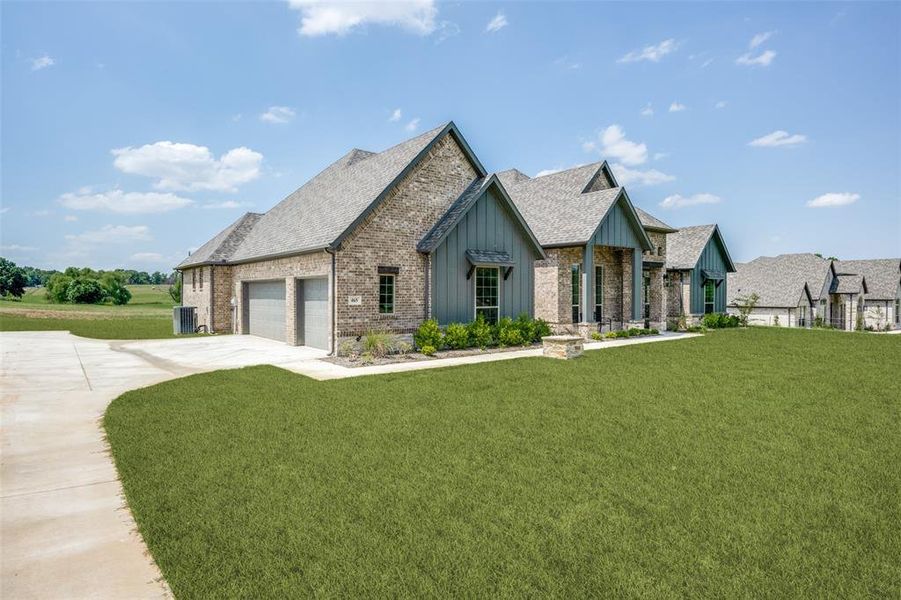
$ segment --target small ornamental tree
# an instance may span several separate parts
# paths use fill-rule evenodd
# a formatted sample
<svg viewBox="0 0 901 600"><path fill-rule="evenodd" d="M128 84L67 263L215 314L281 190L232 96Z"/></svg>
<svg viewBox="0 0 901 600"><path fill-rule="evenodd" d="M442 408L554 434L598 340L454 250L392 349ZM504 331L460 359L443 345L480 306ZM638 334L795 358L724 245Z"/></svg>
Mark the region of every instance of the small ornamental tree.
<svg viewBox="0 0 901 600"><path fill-rule="evenodd" d="M12 296L10 297L20 298L24 295L27 278L25 272L14 263L8 259L0 257L0 296L5 297Z"/></svg>
<svg viewBox="0 0 901 600"><path fill-rule="evenodd" d="M739 311L739 316L740 322L743 327L748 325L748 320L750 315L753 311L759 301L759 296L755 293L749 294L751 295L740 296L735 299L735 304Z"/></svg>
<svg viewBox="0 0 901 600"><path fill-rule="evenodd" d="M176 273L174 282L168 289L169 294L174 302L180 305L182 300L182 276Z"/></svg>

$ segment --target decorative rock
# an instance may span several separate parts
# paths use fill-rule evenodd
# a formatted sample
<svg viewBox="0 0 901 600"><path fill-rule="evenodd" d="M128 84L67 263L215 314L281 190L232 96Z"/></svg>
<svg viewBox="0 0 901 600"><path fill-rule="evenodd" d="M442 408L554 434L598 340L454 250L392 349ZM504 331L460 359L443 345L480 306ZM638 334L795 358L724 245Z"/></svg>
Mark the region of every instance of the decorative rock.
<svg viewBox="0 0 901 600"><path fill-rule="evenodd" d="M543 349L543 355L548 357L560 359L571 359L582 355L584 339L580 336L570 335L555 335L551 336L542 337Z"/></svg>

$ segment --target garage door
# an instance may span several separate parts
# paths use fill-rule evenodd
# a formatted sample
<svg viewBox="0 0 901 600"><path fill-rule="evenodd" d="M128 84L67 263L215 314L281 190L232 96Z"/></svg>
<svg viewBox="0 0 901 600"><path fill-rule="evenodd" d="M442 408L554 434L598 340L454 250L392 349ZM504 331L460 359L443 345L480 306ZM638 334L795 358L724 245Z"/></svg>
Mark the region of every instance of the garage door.
<svg viewBox="0 0 901 600"><path fill-rule="evenodd" d="M301 313L302 320L300 344L326 350L329 350L328 324L329 320L328 307L328 283L326 278L320 279L303 279L301 285L302 292L301 296L302 300Z"/></svg>
<svg viewBox="0 0 901 600"><path fill-rule="evenodd" d="M285 341L286 328L285 305L285 281L274 281L272 282L256 282L247 284L248 312L248 330L250 334L282 341Z"/></svg>

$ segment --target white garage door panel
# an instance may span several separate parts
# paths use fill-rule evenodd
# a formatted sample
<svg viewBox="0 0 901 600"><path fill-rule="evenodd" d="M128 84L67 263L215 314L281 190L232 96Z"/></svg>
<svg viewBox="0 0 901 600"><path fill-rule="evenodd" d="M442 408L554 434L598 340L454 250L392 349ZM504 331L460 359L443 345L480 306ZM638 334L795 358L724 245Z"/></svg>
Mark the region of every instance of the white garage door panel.
<svg viewBox="0 0 901 600"><path fill-rule="evenodd" d="M274 281L272 282L256 282L247 284L248 300L248 315L249 325L248 330L250 334L281 341L285 341L286 331L285 292L285 281Z"/></svg>
<svg viewBox="0 0 901 600"><path fill-rule="evenodd" d="M302 285L303 294L302 317L303 321L302 336L302 343L307 346L328 350L329 346L328 331L329 316L328 307L328 283L326 278L320 279L304 279Z"/></svg>

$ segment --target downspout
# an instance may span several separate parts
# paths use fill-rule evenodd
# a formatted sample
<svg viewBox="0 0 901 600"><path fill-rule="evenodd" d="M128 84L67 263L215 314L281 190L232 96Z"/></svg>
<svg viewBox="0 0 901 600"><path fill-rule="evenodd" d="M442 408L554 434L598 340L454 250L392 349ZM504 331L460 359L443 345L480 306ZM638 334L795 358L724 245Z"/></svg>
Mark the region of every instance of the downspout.
<svg viewBox="0 0 901 600"><path fill-rule="evenodd" d="M332 301L330 336L330 355L337 356L336 343L337 300L337 286L336 263L336 252L330 248L326 248L325 252L331 256Z"/></svg>
<svg viewBox="0 0 901 600"><path fill-rule="evenodd" d="M431 277L431 253L425 254L425 266L424 297L424 320L429 320L431 316L430 289Z"/></svg>

